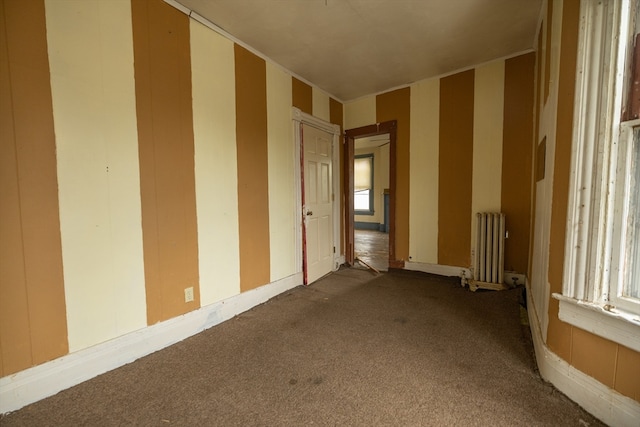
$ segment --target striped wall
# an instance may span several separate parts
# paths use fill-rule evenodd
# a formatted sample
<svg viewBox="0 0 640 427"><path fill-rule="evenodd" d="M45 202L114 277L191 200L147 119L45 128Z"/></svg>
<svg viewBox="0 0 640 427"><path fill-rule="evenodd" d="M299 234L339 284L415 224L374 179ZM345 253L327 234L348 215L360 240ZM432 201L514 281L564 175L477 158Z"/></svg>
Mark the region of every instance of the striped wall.
<svg viewBox="0 0 640 427"><path fill-rule="evenodd" d="M191 90L190 54L190 36L188 20L169 5L143 0L134 0L131 4L132 14L138 132L138 141L140 172L140 195L142 203L142 222L148 323L153 324L193 310L199 306L199 284L197 254L197 232L195 192L193 125ZM195 294L195 300L186 304L183 289L193 287Z"/></svg>
<svg viewBox="0 0 640 427"><path fill-rule="evenodd" d="M467 266L471 264L470 250L471 246L471 231L473 175L474 130L475 70L471 70L443 78L440 83L439 168L438 216L439 220L438 239L438 265Z"/></svg>
<svg viewBox="0 0 640 427"><path fill-rule="evenodd" d="M619 393L637 400L639 353L561 322L551 292L561 288L569 149L573 100L572 91L578 1L552 2L541 29L537 42L539 55L528 54L493 62L449 76L417 82L408 87L343 103L188 17L160 0L89 0L70 2L51 0L0 0L0 377L7 378L30 367L147 329L152 325L226 301L246 291L296 276L294 154L291 106L348 129L388 120L398 121L396 258L407 262L468 267L471 261L474 210L496 209L506 212L510 237L507 243L506 268L531 275L532 293L542 298L549 326L542 325L549 348L563 360ZM531 189L533 155L548 168ZM185 288L192 287L195 300L185 303ZM531 147L532 136L544 145Z"/></svg>
<svg viewBox="0 0 640 427"><path fill-rule="evenodd" d="M63 271L59 205L57 194L56 145L52 106L49 59L47 50L45 9L43 2L0 2L0 138L0 212L1 216L0 227L0 375L4 376L68 353L67 316Z"/></svg>
<svg viewBox="0 0 640 427"><path fill-rule="evenodd" d="M191 62L193 105L196 195L198 229L199 271L201 305L207 305L240 293L239 238L238 231L238 210L236 132L234 44L201 24L191 20L190 40L191 44Z"/></svg>
<svg viewBox="0 0 640 427"><path fill-rule="evenodd" d="M439 170L438 166L439 154L439 109L440 79L431 79L414 84L411 88L411 112L410 131L411 137L409 170L411 184L409 194L410 199L409 212L410 230L418 235L410 238L409 245L410 261L432 264L438 264L438 214Z"/></svg>
<svg viewBox="0 0 640 427"><path fill-rule="evenodd" d="M271 276L271 281L294 274L296 266L295 247L295 186L294 163L293 129L291 125L292 85L290 76L273 64L267 63L266 73L267 89L268 143L269 222L270 253L282 255L278 257L272 257L270 266Z"/></svg>
<svg viewBox="0 0 640 427"><path fill-rule="evenodd" d="M396 190L395 197L395 260L406 260L409 256L408 250L409 244L409 192L410 188L409 175L409 167L410 135L410 88L404 88L376 96L376 123L397 120L395 154L396 161L395 186Z"/></svg>
<svg viewBox="0 0 640 427"><path fill-rule="evenodd" d="M640 403L640 353L562 321L558 317L558 302L551 293L562 293L563 272L565 256L566 223L574 116L575 79L580 19L580 0L567 0L562 2L546 0L543 7L543 21L540 25L537 44L534 126L535 144L530 156L535 155L534 191L531 211L535 213L532 226L530 286L530 318L537 323L536 328L542 336L540 345L546 348L547 360L539 362L551 366L555 357L577 372L596 380L603 387L600 391L588 390L599 398L586 403L603 408L610 408L608 415L616 419L621 408L610 402L620 399L616 392ZM517 110L518 102L505 94L505 123L520 122L524 124L531 123L522 112ZM519 68L529 69L530 65L523 60L506 66L506 88L522 84L509 76ZM572 387L578 397L584 395L585 380L573 379L578 375L570 374L562 382L576 382ZM503 204L505 192L515 194L519 189L503 179ZM513 127L504 133L515 144L517 130ZM505 140L504 157L513 149ZM518 259L525 258L523 254L514 254ZM511 209L520 208L512 204ZM512 187L504 190L505 185Z"/></svg>
<svg viewBox="0 0 640 427"><path fill-rule="evenodd" d="M240 276L241 290L247 291L270 282L268 167L267 123L266 62L239 45L235 45L236 95L236 138L238 173L238 201L240 244Z"/></svg>
<svg viewBox="0 0 640 427"><path fill-rule="evenodd" d="M50 0L17 1L0 0L0 134L1 138L0 307L0 376L4 377L222 301L258 287L296 277L294 144L291 109L294 105L319 118L343 125L343 104L159 0L88 0L77 2ZM193 287L193 301L185 302L185 289Z"/></svg>
<svg viewBox="0 0 640 427"><path fill-rule="evenodd" d="M507 213L507 226L510 236L506 244L506 270L527 273L529 244L531 155L534 67L535 56L531 53L482 65L470 70L443 77L418 82L407 88L375 96L365 97L345 104L345 128L353 128L388 120L398 120L398 140L396 151L397 202L396 207L396 258L401 261L423 264L434 264L467 268L471 265L475 213L481 211L502 211Z"/></svg>
<svg viewBox="0 0 640 427"><path fill-rule="evenodd" d="M96 2L71 3L52 1L46 3L51 82L56 140L58 185L68 336L70 352L146 326L146 312L142 230L140 226L141 200L131 22L131 8L124 2L113 2L102 5ZM127 31L119 31L114 18L128 23ZM110 63L110 73L104 73L101 64Z"/></svg>
<svg viewBox="0 0 640 427"><path fill-rule="evenodd" d="M505 62L504 81L503 130L501 184L500 209L508 219L509 238L505 242L505 266L509 270L527 273L531 222L531 178L533 171L533 153L530 147L523 147L522 135L533 135L533 122L531 113L534 102L534 91L535 55L531 54L510 59Z"/></svg>

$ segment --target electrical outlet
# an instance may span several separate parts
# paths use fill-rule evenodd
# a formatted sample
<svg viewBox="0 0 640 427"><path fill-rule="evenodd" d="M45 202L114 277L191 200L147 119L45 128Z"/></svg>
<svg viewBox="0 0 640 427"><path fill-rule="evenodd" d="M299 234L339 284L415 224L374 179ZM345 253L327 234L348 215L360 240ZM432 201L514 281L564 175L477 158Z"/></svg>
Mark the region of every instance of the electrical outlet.
<svg viewBox="0 0 640 427"><path fill-rule="evenodd" d="M189 287L184 289L185 302L190 302L194 301L194 289L193 287Z"/></svg>

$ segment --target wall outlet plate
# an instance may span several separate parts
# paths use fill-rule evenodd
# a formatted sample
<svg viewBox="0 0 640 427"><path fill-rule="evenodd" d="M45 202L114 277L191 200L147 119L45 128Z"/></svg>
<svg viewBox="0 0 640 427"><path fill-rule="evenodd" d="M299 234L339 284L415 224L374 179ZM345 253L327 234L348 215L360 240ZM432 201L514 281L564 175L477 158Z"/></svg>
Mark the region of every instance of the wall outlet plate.
<svg viewBox="0 0 640 427"><path fill-rule="evenodd" d="M185 303L194 301L194 288L192 287L187 287L189 288L185 288L184 291Z"/></svg>

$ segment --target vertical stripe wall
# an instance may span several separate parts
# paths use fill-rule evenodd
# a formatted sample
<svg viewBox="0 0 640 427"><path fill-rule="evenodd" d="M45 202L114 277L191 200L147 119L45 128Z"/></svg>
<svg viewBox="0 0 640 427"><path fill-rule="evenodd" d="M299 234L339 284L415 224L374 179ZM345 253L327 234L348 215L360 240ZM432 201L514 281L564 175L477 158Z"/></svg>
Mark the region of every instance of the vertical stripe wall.
<svg viewBox="0 0 640 427"><path fill-rule="evenodd" d="M296 228L295 183L294 166L295 156L291 109L292 101L292 92L291 77L278 67L267 62L266 72L267 94L268 163L269 205L269 237L271 258L270 263L270 280L275 281L289 276L295 273L296 264L295 249Z"/></svg>
<svg viewBox="0 0 640 427"><path fill-rule="evenodd" d="M305 83L294 77L293 77L291 82L292 88L292 100L293 106L299 108L303 112L309 114L313 114L313 88L309 85Z"/></svg>
<svg viewBox="0 0 640 427"><path fill-rule="evenodd" d="M240 276L241 290L246 291L269 283L270 279L268 173L267 94L265 61L237 44L233 47L235 51L236 90L236 139L238 170L238 201L240 244Z"/></svg>
<svg viewBox="0 0 640 427"><path fill-rule="evenodd" d="M408 150L399 143L396 170L398 181L407 180L409 184L398 184L400 216L404 210L409 214L406 220L397 219L396 226L407 224L408 239L397 235L396 242L397 259L417 263L470 267L476 211L501 211L506 213L509 236L506 246L506 270L526 274L529 248L531 149L532 131L534 54L530 53L512 58L494 61L463 72L440 78L424 80L410 86L408 94L398 91L362 98L345 105L345 125L347 129L399 118L398 131L401 136L403 127L409 128ZM409 118L403 126L407 107ZM378 111L379 107L386 110L382 115Z"/></svg>
<svg viewBox="0 0 640 427"><path fill-rule="evenodd" d="M409 261L433 264L438 264L438 204L433 202L438 200L439 183L438 179L439 139L439 101L440 79L431 79L414 84L411 88L411 133L410 156L410 201L409 228L411 232L409 239Z"/></svg>
<svg viewBox="0 0 640 427"><path fill-rule="evenodd" d="M528 122L533 60L530 54L495 62L456 75L419 82L399 91L359 99L345 105L250 53L159 0L0 1L0 376L4 377L108 340L174 317L292 275L295 255L291 239L296 222L290 210L294 178L284 170L293 166L285 158L292 155L291 105L348 129L368 125L381 120L398 120L399 128L399 236L398 255L412 262L469 264L473 211L490 200L506 212L510 237L507 243L507 267L523 273L526 267L527 184L531 137ZM550 268L532 279L559 291L561 284L569 155L566 140L570 139L575 45L579 1L549 2L545 34L539 37L537 123L534 133L549 143L546 181L554 191L539 198L554 207L551 219L543 212L535 219L541 230L552 220L550 248L533 247L534 258L549 257ZM531 289L549 300L547 344L560 358L617 391L638 401L638 353L559 321L556 302L545 289ZM443 169L460 167L448 144L458 130L472 140L462 150L464 180L451 181ZM502 156L498 172L483 165L481 146ZM445 203L460 211L460 227L451 227ZM469 243L443 249L441 236L453 236ZM185 302L184 288L194 287L194 302ZM494 190L483 194L482 182L494 183Z"/></svg>
<svg viewBox="0 0 640 427"><path fill-rule="evenodd" d="M0 76L1 196L0 251L0 375L5 376L223 300L247 290L295 275L295 197L294 154L291 108L298 100L305 111L343 126L343 105L322 91L296 79L159 0L91 0L76 2L35 0L27 2L0 0ZM192 287L194 301L185 301L185 288Z"/></svg>
<svg viewBox="0 0 640 427"><path fill-rule="evenodd" d="M377 118L376 115L376 96L369 96L347 103L345 107L344 115L345 119L345 129L351 129L369 125L376 123Z"/></svg>
<svg viewBox="0 0 640 427"><path fill-rule="evenodd" d="M57 153L57 163L66 306L70 352L146 326L146 309L142 242L140 186L131 22L131 7L125 2L101 3L97 1L75 2L46 1L47 26ZM104 72L102 64L109 64L109 72Z"/></svg>
<svg viewBox="0 0 640 427"><path fill-rule="evenodd" d="M470 266L471 230L472 172L473 162L474 97L474 69L450 76L442 78L440 83L439 158L439 180L438 215L439 221L438 244L438 264L456 266Z"/></svg>
<svg viewBox="0 0 640 427"><path fill-rule="evenodd" d="M66 312L60 229L55 139L46 34L45 6L42 1L21 2L1 0L0 5L0 260L0 375L5 376L68 353Z"/></svg>
<svg viewBox="0 0 640 427"><path fill-rule="evenodd" d="M234 49L234 43L195 21L191 21L191 58L196 194L198 230L198 252L201 304L205 306L240 293L239 241L238 228L238 195L237 172Z"/></svg>
<svg viewBox="0 0 640 427"><path fill-rule="evenodd" d="M556 122L554 142L552 132L541 132L548 135L547 150L554 150L553 170L547 170L553 177L553 186L550 198L551 207L548 260L548 275L549 291L561 293L564 270L565 231L569 190L575 85L575 74L577 59L580 2L572 0L562 3L561 23L561 35L554 34L555 26L547 24L548 40L556 37L560 39L560 48L557 72L557 101L550 96L544 106L549 115L554 114ZM565 360L572 360L572 326L559 320L558 315L559 308L558 300L549 297L548 315L547 344L549 348ZM552 80L554 75L545 73L545 80ZM551 118L540 127L550 127ZM551 108L554 100L557 108ZM558 15L549 13L548 18ZM554 2L548 2L550 8ZM556 67L550 67L555 73ZM551 87L551 95L555 94ZM553 46L550 41L546 44Z"/></svg>
<svg viewBox="0 0 640 427"><path fill-rule="evenodd" d="M501 212L501 192L502 178L501 174L503 162L503 132L504 124L503 119L504 103L505 61L498 61L475 68L474 91L472 170L471 216L471 247L475 248L477 226L475 216L476 212Z"/></svg>
<svg viewBox="0 0 640 427"><path fill-rule="evenodd" d="M132 0L133 37L140 173L140 192L142 204L142 222L148 323L153 324L185 313L199 307L199 287L194 165L194 147L191 81L189 18L164 2L141 0ZM193 287L194 301L185 302L184 289Z"/></svg>
<svg viewBox="0 0 640 427"><path fill-rule="evenodd" d="M312 89L312 114L317 117L330 123L330 97L324 92L314 87Z"/></svg>
<svg viewBox="0 0 640 427"><path fill-rule="evenodd" d="M502 154L501 193L501 211L506 214L509 237L505 242L505 269L524 273L528 270L531 222L531 178L533 170L533 153L530 146L522 142L523 134L531 141L533 133L534 89L535 53L530 53L505 60L503 137Z"/></svg>
<svg viewBox="0 0 640 427"><path fill-rule="evenodd" d="M376 123L397 120L395 154L396 163L395 208L395 260L407 260L409 255L409 192L410 188L409 173L410 131L410 88L404 88L376 96Z"/></svg>

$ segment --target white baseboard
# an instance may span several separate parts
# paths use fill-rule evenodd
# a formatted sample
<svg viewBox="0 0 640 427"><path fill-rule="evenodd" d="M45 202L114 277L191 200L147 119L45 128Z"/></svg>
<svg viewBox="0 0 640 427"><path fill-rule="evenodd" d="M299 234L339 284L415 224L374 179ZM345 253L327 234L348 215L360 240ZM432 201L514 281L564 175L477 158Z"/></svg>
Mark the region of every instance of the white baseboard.
<svg viewBox="0 0 640 427"><path fill-rule="evenodd" d="M528 283L527 284L527 308L537 363L539 371L542 377L590 413L608 425L637 427L640 419L640 403L617 392L570 365L550 350L546 345L542 336L538 318Z"/></svg>
<svg viewBox="0 0 640 427"><path fill-rule="evenodd" d="M451 277L464 277L468 279L471 278L471 270L467 268L435 264L405 261L405 266L403 267L407 270L417 271Z"/></svg>
<svg viewBox="0 0 640 427"><path fill-rule="evenodd" d="M302 272L293 275L177 317L76 352L8 376L0 378L0 413L13 411L131 362L176 343L211 327L219 324L286 291L303 284Z"/></svg>

